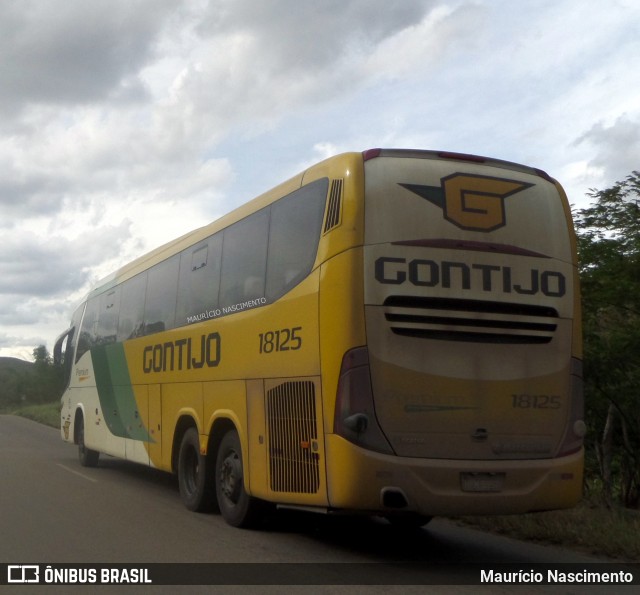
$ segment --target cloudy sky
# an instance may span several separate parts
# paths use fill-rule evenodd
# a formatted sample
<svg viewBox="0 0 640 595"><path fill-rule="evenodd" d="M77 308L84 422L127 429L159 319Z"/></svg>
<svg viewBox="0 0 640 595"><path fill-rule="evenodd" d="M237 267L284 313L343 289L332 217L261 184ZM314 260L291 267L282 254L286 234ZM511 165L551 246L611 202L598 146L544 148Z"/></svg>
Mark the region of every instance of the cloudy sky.
<svg viewBox="0 0 640 595"><path fill-rule="evenodd" d="M640 4L635 0L140 0L2 0L0 8L0 355L31 359L32 348L44 343L51 352L55 337L67 327L71 310L93 282L135 257L187 231L207 223L314 162L338 152L382 146L437 149L476 153L529 164L546 170L563 183L573 203L586 206L589 188L605 188L640 166Z"/></svg>

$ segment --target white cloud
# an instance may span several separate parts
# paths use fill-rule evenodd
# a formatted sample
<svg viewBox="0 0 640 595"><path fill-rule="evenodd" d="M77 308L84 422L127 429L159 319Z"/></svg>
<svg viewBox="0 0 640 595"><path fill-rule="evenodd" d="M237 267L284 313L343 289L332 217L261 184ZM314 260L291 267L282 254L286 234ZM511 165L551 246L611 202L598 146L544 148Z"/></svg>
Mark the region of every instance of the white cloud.
<svg viewBox="0 0 640 595"><path fill-rule="evenodd" d="M589 162L589 167L597 169L603 179L620 181L633 171L640 171L640 117L633 119L629 118L627 114L623 114L608 127L601 122L596 123L575 142L579 145L585 143L589 145L594 156Z"/></svg>
<svg viewBox="0 0 640 595"><path fill-rule="evenodd" d="M0 73L0 108L10 113L22 110L33 104L69 104L90 103L107 98L137 100L144 98L145 91L137 77L138 70L151 57L154 39L173 4L167 0L158 1L144 0L134 3L121 0L95 0L89 3L78 0L65 0L63 4L50 0L24 0L0 3L0 54L2 58Z"/></svg>

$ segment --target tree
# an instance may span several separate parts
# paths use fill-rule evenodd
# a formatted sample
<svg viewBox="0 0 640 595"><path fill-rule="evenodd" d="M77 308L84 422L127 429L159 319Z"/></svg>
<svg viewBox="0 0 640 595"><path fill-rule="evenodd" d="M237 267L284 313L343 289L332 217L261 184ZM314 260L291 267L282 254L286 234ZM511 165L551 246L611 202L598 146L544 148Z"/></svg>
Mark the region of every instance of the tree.
<svg viewBox="0 0 640 595"><path fill-rule="evenodd" d="M29 387L27 393L28 401L38 403L49 402L56 399L60 396L62 388L62 371L59 366L54 365L52 357L44 345L41 345L33 349L34 366L29 379Z"/></svg>
<svg viewBox="0 0 640 595"><path fill-rule="evenodd" d="M45 345L41 345L33 349L32 355L36 366L47 366L52 365L53 361Z"/></svg>
<svg viewBox="0 0 640 595"><path fill-rule="evenodd" d="M626 506L637 507L640 503L640 231L640 172L634 171L624 180L605 190L592 190L588 195L596 201L593 205L574 214L577 232L582 290L585 367L585 388L587 415L590 421L591 443L595 451L607 504L617 495Z"/></svg>

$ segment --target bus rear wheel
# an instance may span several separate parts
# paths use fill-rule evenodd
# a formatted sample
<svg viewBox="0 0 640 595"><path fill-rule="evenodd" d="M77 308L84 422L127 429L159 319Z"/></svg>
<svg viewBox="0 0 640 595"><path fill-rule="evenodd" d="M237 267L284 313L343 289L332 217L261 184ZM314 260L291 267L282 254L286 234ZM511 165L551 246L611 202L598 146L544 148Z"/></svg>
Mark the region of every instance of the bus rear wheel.
<svg viewBox="0 0 640 595"><path fill-rule="evenodd" d="M185 433L181 441L178 458L178 477L179 489L182 500L187 509L196 512L202 512L209 511L215 508L215 497L213 483L213 475L210 467L209 458L200 452L200 444L198 431L195 427L191 427Z"/></svg>
<svg viewBox="0 0 640 595"><path fill-rule="evenodd" d="M263 510L263 502L252 497L247 493L244 487L244 475L241 446L238 434L235 430L229 430L222 439L217 452L215 473L216 493L221 515L228 524L235 527L247 528L255 526L262 516Z"/></svg>
<svg viewBox="0 0 640 595"><path fill-rule="evenodd" d="M76 422L77 426L77 435L78 453L80 464L85 467L93 467L97 466L99 458L99 452L88 448L85 446L84 419L80 414Z"/></svg>

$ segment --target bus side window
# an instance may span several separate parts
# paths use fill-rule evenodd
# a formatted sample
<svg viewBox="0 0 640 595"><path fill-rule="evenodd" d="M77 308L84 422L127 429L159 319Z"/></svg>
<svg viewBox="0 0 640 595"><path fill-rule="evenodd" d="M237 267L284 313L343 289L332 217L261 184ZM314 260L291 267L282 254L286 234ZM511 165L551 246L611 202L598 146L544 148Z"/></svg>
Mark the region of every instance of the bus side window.
<svg viewBox="0 0 640 595"><path fill-rule="evenodd" d="M305 186L274 203L272 207L268 254L266 296L268 300L272 301L283 295L309 274L314 263L317 251L329 182L326 177Z"/></svg>
<svg viewBox="0 0 640 595"><path fill-rule="evenodd" d="M118 322L117 341L120 342L143 335L144 307L144 299L148 274L144 272L124 282L121 287L121 291L120 310Z"/></svg>
<svg viewBox="0 0 640 595"><path fill-rule="evenodd" d="M117 287L104 293L100 297L100 303L97 328L97 338L96 340L98 344L106 344L116 342L117 327L120 303L120 287Z"/></svg>
<svg viewBox="0 0 640 595"><path fill-rule="evenodd" d="M149 271L146 293L144 320L144 334L146 335L171 329L175 327L175 315L179 265L180 259L179 254L155 265Z"/></svg>
<svg viewBox="0 0 640 595"><path fill-rule="evenodd" d="M264 297L267 246L269 222L269 209L265 208L229 227L224 230L223 239L222 277L220 295L220 306L224 307L239 304L245 301Z"/></svg>
<svg viewBox="0 0 640 595"><path fill-rule="evenodd" d="M218 233L206 239L203 243L187 249L181 253L176 314L176 326L187 324L188 318L218 308L222 246L222 233Z"/></svg>

